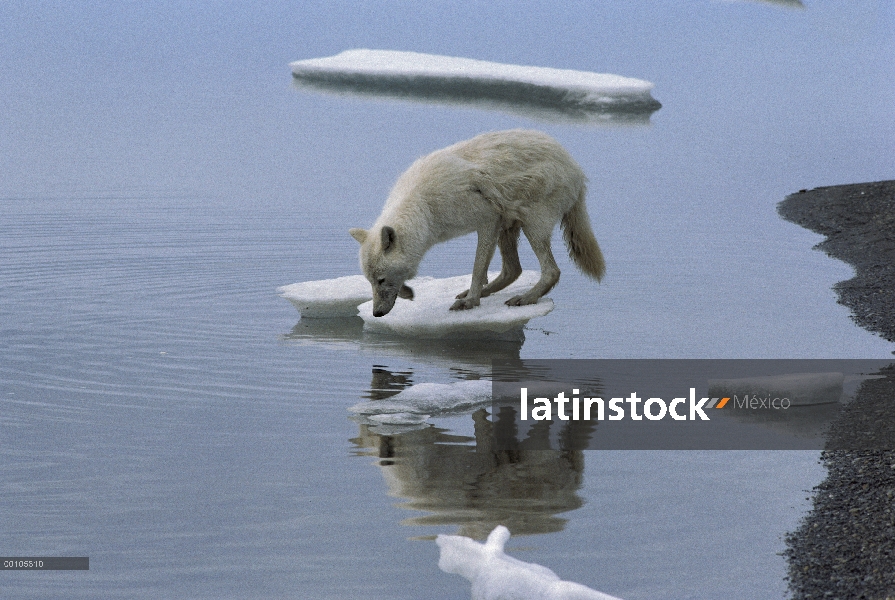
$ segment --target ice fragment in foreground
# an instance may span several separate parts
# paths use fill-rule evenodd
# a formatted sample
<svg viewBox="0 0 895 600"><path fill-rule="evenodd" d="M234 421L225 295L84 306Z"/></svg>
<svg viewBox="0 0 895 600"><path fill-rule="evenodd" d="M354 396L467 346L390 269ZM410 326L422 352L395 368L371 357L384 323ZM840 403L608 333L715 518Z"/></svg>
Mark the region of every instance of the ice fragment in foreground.
<svg viewBox="0 0 895 600"><path fill-rule="evenodd" d="M498 526L491 532L484 545L464 536L438 535L435 541L440 548L439 568L448 573L459 574L472 582L472 600L620 600L615 597L592 589L580 584L561 580L552 570L537 564L524 562L504 554L504 547L511 534L505 526Z"/></svg>

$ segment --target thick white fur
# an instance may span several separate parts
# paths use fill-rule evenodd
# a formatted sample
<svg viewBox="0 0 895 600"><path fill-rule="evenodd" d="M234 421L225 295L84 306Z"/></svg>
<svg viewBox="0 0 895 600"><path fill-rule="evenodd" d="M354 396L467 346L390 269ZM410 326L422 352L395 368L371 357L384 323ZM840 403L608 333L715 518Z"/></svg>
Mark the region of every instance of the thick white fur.
<svg viewBox="0 0 895 600"><path fill-rule="evenodd" d="M440 549L439 568L448 573L460 574L472 582L472 600L615 600L619 599L576 583L561 580L552 570L534 563L527 563L506 555L503 549L511 534L505 526L497 526L488 537L486 543L482 544L463 536L437 535L436 542Z"/></svg>
<svg viewBox="0 0 895 600"><path fill-rule="evenodd" d="M412 292L403 282L413 277L423 256L433 245L476 231L478 242L470 289L460 294L451 310L474 308L481 298L502 289L514 281L521 272L517 248L520 230L526 235L540 263L542 277L531 290L507 301L508 305L533 304L556 284L560 274L550 247L553 228L561 222L570 256L583 272L599 281L605 270L603 257L591 230L585 202L586 178L571 156L551 137L538 131L511 130L487 133L434 152L416 161L396 182L379 217L370 230L353 229L349 232L361 243L360 258L362 270L373 286L374 315L381 316L391 310L396 296L412 298ZM499 244L503 262L501 274L491 283L487 283L487 268Z"/></svg>

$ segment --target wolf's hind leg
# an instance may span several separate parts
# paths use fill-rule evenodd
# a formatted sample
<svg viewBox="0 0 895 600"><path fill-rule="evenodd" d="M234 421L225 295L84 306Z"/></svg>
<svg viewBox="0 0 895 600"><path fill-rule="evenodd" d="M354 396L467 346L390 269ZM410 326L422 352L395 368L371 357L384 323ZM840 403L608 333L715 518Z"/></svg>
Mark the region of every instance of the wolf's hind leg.
<svg viewBox="0 0 895 600"><path fill-rule="evenodd" d="M518 253L518 242L521 230L521 226L518 222L509 228L501 230L498 240L498 245L502 259L502 269L497 278L483 287L481 297L483 298L503 289L518 279L522 271ZM467 297L469 290L465 290L455 297L459 299Z"/></svg>
<svg viewBox="0 0 895 600"><path fill-rule="evenodd" d="M560 270L557 265L551 249L551 242L552 228L535 228L524 226L523 230L532 247L539 261L541 269L541 277L532 289L525 293L511 298L504 303L510 306L521 306L535 303L555 286L560 277Z"/></svg>
<svg viewBox="0 0 895 600"><path fill-rule="evenodd" d="M499 275L483 289L482 297L498 292L511 284L521 275L522 271L518 253L518 242L522 225L517 222L511 228L501 230L498 243L502 259L502 269Z"/></svg>
<svg viewBox="0 0 895 600"><path fill-rule="evenodd" d="M489 226L484 227L478 231L478 241L470 287L465 296L456 300L449 310L462 310L469 309L479 306L482 291L487 281L487 269L492 259L498 243L499 223L495 222Z"/></svg>

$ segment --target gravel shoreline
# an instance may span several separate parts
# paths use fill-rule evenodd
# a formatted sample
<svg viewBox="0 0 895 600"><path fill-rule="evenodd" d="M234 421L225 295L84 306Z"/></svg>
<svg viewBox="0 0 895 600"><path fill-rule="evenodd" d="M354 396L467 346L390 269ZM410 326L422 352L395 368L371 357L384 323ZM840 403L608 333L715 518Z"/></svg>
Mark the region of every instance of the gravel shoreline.
<svg viewBox="0 0 895 600"><path fill-rule="evenodd" d="M827 478L814 489L813 507L795 531L786 536L789 586L793 599L895 599L895 360L884 378L865 381L839 421L832 427L828 444L820 459L829 472ZM828 237L817 248L856 267L856 277L835 285L840 303L850 308L857 324L895 343L895 181L806 189L790 196L777 206L782 217Z"/></svg>
<svg viewBox="0 0 895 600"><path fill-rule="evenodd" d="M804 190L789 196L778 205L778 212L783 218L828 237L816 247L833 257L853 265L857 271L854 278L835 284L840 304L847 306L853 313L852 317L858 325L880 335L891 342L895 342L895 180L871 183L845 185Z"/></svg>

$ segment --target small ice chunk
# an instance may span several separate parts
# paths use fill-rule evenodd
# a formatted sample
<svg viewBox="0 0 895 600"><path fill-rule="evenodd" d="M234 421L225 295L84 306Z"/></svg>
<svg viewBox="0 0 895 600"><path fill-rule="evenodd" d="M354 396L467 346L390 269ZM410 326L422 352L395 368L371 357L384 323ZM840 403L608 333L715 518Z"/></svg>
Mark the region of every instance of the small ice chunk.
<svg viewBox="0 0 895 600"><path fill-rule="evenodd" d="M437 535L436 542L440 549L439 568L445 572L461 575L472 582L472 600L620 600L614 597L574 582L563 581L550 569L534 563L527 563L506 555L503 548L510 537L509 529L501 525L495 528L488 537L486 543L482 544L463 536Z"/></svg>
<svg viewBox="0 0 895 600"><path fill-rule="evenodd" d="M359 306L359 315L364 320L366 331L420 338L465 338L516 339L523 337L522 328L530 319L548 314L554 307L553 301L548 298L541 298L536 304L524 306L506 306L505 301L528 290L536 283L540 276L537 271L524 271L517 281L503 290L481 300L480 306L467 310L449 311L457 294L468 288L471 281L471 274L444 279L418 278L410 283L414 290L414 300L398 299L393 309L384 317L374 317L372 313L372 300ZM498 273L489 273L489 279L496 277Z"/></svg>
<svg viewBox="0 0 895 600"><path fill-rule="evenodd" d="M755 396L761 398L788 398L792 406L831 403L838 402L843 394L844 374L839 372L828 372L824 373L801 373L733 379L712 379L708 380L709 394L714 397Z"/></svg>
<svg viewBox="0 0 895 600"><path fill-rule="evenodd" d="M369 419L382 423L411 425L424 421L431 416L446 416L470 410L490 403L492 398L491 380L468 380L448 384L428 383L420 383L404 390L386 400L364 402L351 407L350 411L364 415Z"/></svg>
<svg viewBox="0 0 895 600"><path fill-rule="evenodd" d="M372 290L371 285L363 275L354 275L325 280L313 281L292 284L277 288L280 296L292 302L299 311L303 318L328 318L357 316L358 312L357 308L360 304L372 300Z"/></svg>

